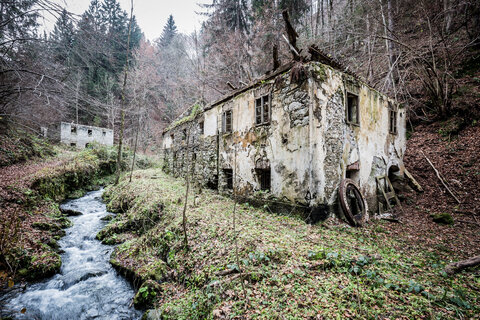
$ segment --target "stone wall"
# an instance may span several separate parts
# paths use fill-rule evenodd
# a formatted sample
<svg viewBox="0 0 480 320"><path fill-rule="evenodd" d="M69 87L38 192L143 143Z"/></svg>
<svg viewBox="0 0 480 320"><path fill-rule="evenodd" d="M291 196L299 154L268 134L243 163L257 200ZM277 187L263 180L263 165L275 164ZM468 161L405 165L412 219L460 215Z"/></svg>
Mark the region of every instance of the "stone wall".
<svg viewBox="0 0 480 320"><path fill-rule="evenodd" d="M303 65L304 79L292 83L289 70L266 79L241 92L204 107L201 112L193 114L194 107L184 115L164 133L165 170L176 175L184 175L186 171L186 159L187 142L184 133L189 133L189 156L194 179L197 184L218 189L223 192L230 192L227 182L228 169L235 169L235 180L233 184L238 195L248 198L260 196L271 200L330 211L335 211L339 183L348 175L358 183L374 209L376 205L376 176L387 170L390 162L403 168L402 160L405 147L405 111L399 106L397 123L398 133L394 135L389 133L388 107L393 101L350 76L323 64L314 62ZM270 123L257 125L255 121L255 99L266 95L270 95ZM346 93L355 93L358 97L359 124L355 125L345 122ZM270 168L270 188L268 192L261 191L260 177L257 169ZM222 132L222 116L227 110L232 112L232 132ZM200 122L204 122L204 132L200 132Z"/></svg>
<svg viewBox="0 0 480 320"><path fill-rule="evenodd" d="M112 146L114 141L113 134L113 130L105 128L69 123L62 122L60 126L60 142L79 149L82 149L94 142L105 145Z"/></svg>

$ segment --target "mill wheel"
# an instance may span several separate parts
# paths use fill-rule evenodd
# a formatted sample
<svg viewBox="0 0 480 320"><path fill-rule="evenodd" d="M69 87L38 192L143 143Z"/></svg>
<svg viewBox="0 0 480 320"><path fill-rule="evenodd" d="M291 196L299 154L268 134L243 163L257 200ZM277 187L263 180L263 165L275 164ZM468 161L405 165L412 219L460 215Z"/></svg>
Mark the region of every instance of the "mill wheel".
<svg viewBox="0 0 480 320"><path fill-rule="evenodd" d="M340 184L339 190L339 194L341 207L348 222L350 224L353 226L361 226L366 218L368 208L366 201L362 195L358 187L353 180L349 179L343 179Z"/></svg>

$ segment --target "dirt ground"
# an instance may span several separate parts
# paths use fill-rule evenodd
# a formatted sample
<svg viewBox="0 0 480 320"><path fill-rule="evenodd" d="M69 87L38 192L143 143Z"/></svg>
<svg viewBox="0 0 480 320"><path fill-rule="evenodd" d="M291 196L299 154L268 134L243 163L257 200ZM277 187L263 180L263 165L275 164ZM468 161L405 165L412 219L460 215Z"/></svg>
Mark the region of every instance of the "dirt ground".
<svg viewBox="0 0 480 320"><path fill-rule="evenodd" d="M469 126L457 135L445 135L445 124L423 125L416 127L407 144L407 148L404 160L406 168L410 171L424 189L423 193L409 193L403 203L403 212L401 216L401 223L388 225L388 229L398 237L404 238L406 245L411 245L423 247L428 250L432 248L441 249L454 260L465 258L480 254L480 125ZM454 225L444 225L433 222L431 216L440 213L450 213L454 220ZM428 157L435 167L445 179L452 190L461 203L458 203L443 185L423 154Z"/></svg>

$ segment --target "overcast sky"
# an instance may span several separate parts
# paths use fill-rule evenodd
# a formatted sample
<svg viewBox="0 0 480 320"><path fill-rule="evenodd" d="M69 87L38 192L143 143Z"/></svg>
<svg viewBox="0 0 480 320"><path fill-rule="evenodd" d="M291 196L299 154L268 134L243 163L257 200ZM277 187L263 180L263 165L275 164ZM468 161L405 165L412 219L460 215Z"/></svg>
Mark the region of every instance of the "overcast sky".
<svg viewBox="0 0 480 320"><path fill-rule="evenodd" d="M140 27L148 40L152 40L160 36L160 35L169 15L172 14L178 29L180 32L189 34L196 29L199 30L203 17L195 14L195 11L201 11L197 3L211 3L211 0L134 0L134 14ZM65 8L69 11L76 14L82 14L88 7L91 0L52 0ZM50 33L56 18L48 16L44 18L45 29ZM130 0L118 0L123 10L130 12Z"/></svg>

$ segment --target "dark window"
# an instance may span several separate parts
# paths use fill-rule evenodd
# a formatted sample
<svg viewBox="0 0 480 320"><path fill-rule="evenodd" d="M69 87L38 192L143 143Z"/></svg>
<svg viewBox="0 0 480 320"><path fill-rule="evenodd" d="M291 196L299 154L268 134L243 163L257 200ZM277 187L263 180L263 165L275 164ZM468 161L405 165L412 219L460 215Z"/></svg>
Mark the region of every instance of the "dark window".
<svg viewBox="0 0 480 320"><path fill-rule="evenodd" d="M222 129L223 133L228 133L232 132L232 110L228 110L223 113Z"/></svg>
<svg viewBox="0 0 480 320"><path fill-rule="evenodd" d="M174 134L172 134L170 136L173 143L174 138Z"/></svg>
<svg viewBox="0 0 480 320"><path fill-rule="evenodd" d="M88 129L88 136L92 136L92 129Z"/></svg>
<svg viewBox="0 0 480 320"><path fill-rule="evenodd" d="M256 123L257 125L262 124L269 123L270 121L270 97L269 95L265 95L255 100L255 115Z"/></svg>
<svg viewBox="0 0 480 320"><path fill-rule="evenodd" d="M102 132L103 136L106 136L106 131L104 131Z"/></svg>
<svg viewBox="0 0 480 320"><path fill-rule="evenodd" d="M354 94L348 93L347 96L347 122L351 124L355 124L358 125L359 123L359 111L358 96Z"/></svg>
<svg viewBox="0 0 480 320"><path fill-rule="evenodd" d="M186 140L187 136L187 129L183 129L183 133L182 140Z"/></svg>
<svg viewBox="0 0 480 320"><path fill-rule="evenodd" d="M75 126L71 126L71 134L76 134L77 132L77 127Z"/></svg>
<svg viewBox="0 0 480 320"><path fill-rule="evenodd" d="M256 173L260 184L260 189L263 190L270 190L271 188L271 172L270 168L266 168L268 169L256 169Z"/></svg>
<svg viewBox="0 0 480 320"><path fill-rule="evenodd" d="M85 148L87 148L91 145L88 143L87 143L85 144Z"/></svg>
<svg viewBox="0 0 480 320"><path fill-rule="evenodd" d="M71 148L72 147L76 147L76 143L70 143Z"/></svg>
<svg viewBox="0 0 480 320"><path fill-rule="evenodd" d="M227 189L233 189L233 170L231 169L223 169L225 177L226 183L226 185Z"/></svg>
<svg viewBox="0 0 480 320"><path fill-rule="evenodd" d="M199 122L199 126L200 134L203 135L204 133L204 121L200 121L202 122Z"/></svg>
<svg viewBox="0 0 480 320"><path fill-rule="evenodd" d="M389 132L393 134L397 134L397 116L398 112L393 106L389 104Z"/></svg>

